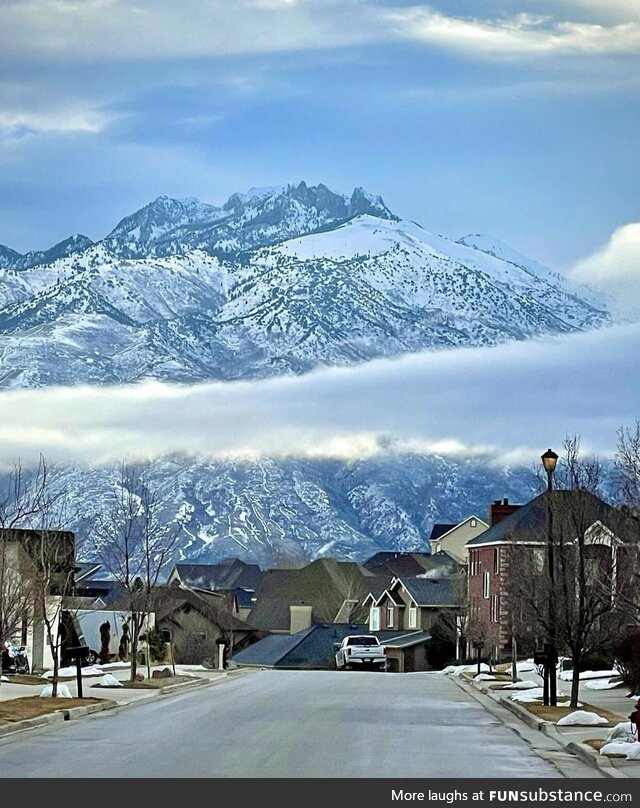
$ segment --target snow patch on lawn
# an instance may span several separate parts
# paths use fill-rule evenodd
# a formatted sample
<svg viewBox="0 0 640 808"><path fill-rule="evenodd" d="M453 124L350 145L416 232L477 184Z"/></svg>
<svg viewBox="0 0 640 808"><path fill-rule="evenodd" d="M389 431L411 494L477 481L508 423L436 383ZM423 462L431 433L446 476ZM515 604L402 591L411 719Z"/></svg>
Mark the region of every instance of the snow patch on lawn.
<svg viewBox="0 0 640 808"><path fill-rule="evenodd" d="M450 665L444 668L440 673L455 676L459 676L463 673L477 671L477 664L472 664L470 665ZM489 666L485 663L481 663L480 670L482 672L491 672Z"/></svg>
<svg viewBox="0 0 640 808"><path fill-rule="evenodd" d="M496 677L492 675L485 673L480 673L474 677L474 681L496 681Z"/></svg>
<svg viewBox="0 0 640 808"><path fill-rule="evenodd" d="M579 674L579 679L580 681L592 679L601 679L605 678L610 679L615 676L619 676L620 674L618 670L612 669L611 670L591 671L584 671ZM564 671L559 674L559 678L563 681L572 681L573 677L573 670L567 670L569 671Z"/></svg>
<svg viewBox="0 0 640 808"><path fill-rule="evenodd" d="M73 698L67 685L63 683L59 683L57 690L57 697L62 698ZM53 697L53 685L48 685L43 688L40 694L40 697Z"/></svg>
<svg viewBox="0 0 640 808"><path fill-rule="evenodd" d="M621 741L613 741L602 746L599 753L606 756L611 755L619 755L623 756L628 760L636 760L640 759L640 743L636 741L629 743Z"/></svg>
<svg viewBox="0 0 640 808"><path fill-rule="evenodd" d="M109 673L105 673L102 677L100 681L101 686L106 687L123 687L122 683L114 676Z"/></svg>
<svg viewBox="0 0 640 808"><path fill-rule="evenodd" d="M511 683L506 685L501 689L510 690L527 690L539 688L537 684L531 681L517 681L519 682Z"/></svg>
<svg viewBox="0 0 640 808"><path fill-rule="evenodd" d="M614 741L630 743L634 743L636 740L636 735L630 723L631 722L620 722L613 727L608 733L606 737L606 741Z"/></svg>
<svg viewBox="0 0 640 808"><path fill-rule="evenodd" d="M613 689L619 687L623 684L621 681L613 681L594 680L590 681L586 681L583 686L588 689L595 690L602 690Z"/></svg>
<svg viewBox="0 0 640 808"><path fill-rule="evenodd" d="M563 717L556 722L558 726L595 726L609 723L607 719L593 712L578 710Z"/></svg>
<svg viewBox="0 0 640 808"><path fill-rule="evenodd" d="M82 677L89 676L100 676L103 672L102 668L97 666L88 666L80 669ZM74 667L64 667L59 669L58 674L61 677L75 677L77 673L75 665ZM46 671L40 676L43 678L48 679L53 677L53 671Z"/></svg>

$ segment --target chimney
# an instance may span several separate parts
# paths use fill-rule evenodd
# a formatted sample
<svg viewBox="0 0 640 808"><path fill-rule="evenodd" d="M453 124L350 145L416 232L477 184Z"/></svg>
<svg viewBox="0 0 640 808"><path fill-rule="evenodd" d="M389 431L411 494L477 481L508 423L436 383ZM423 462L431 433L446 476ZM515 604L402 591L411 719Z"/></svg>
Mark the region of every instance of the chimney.
<svg viewBox="0 0 640 808"><path fill-rule="evenodd" d="M510 504L508 498L494 500L489 509L489 525L492 526L508 516L512 513L519 509L522 505Z"/></svg>
<svg viewBox="0 0 640 808"><path fill-rule="evenodd" d="M295 634L311 627L312 619L312 606L307 606L302 604L300 605L290 605L290 634Z"/></svg>

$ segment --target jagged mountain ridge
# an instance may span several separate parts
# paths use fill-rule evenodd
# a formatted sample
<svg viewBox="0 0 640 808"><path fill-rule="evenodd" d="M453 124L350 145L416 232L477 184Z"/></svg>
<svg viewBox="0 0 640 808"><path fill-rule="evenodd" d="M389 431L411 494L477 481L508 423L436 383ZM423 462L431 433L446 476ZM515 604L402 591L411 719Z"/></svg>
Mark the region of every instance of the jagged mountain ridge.
<svg viewBox="0 0 640 808"><path fill-rule="evenodd" d="M321 365L345 364L427 348L494 344L505 340L598 327L612 320L606 309L578 287L534 263L517 263L480 246L437 236L392 214L380 199L357 188L350 196L337 195L322 186L311 187L302 184L233 195L221 209L192 200L159 199L124 220L102 241L50 263L20 270L2 270L0 289L0 385L18 387L84 383L119 383L151 378L188 382L212 379L254 378L284 373L302 373Z"/></svg>

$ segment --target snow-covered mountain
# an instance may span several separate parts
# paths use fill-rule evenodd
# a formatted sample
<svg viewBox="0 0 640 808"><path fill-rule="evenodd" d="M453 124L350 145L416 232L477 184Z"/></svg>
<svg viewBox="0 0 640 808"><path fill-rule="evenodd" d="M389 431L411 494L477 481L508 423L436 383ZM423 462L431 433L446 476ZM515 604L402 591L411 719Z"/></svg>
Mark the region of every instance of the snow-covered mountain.
<svg viewBox="0 0 640 808"><path fill-rule="evenodd" d="M101 242L75 235L47 251L21 254L0 245L0 386L23 388L61 384L134 382L147 377L182 382L302 373L320 365L346 364L428 348L483 345L605 326L613 320L602 299L490 237L479 235L447 240L391 213L381 198L358 188L349 195L336 194L324 186L297 184L233 194L221 208L195 200L160 197L120 222ZM433 521L456 521L474 512L481 516L494 498L529 499L534 484L527 469L498 470L486 463L392 454L359 462L288 460L239 463L175 457L154 461L145 474L162 499L166 526L181 525L176 557L209 562L233 555L267 564L324 555L363 558L379 549L424 549ZM82 536L119 481L116 469L67 467L61 474L81 517L76 526ZM96 548L87 546L82 555L95 556Z"/></svg>
<svg viewBox="0 0 640 808"><path fill-rule="evenodd" d="M537 485L534 473L520 469L501 470L479 460L460 462L438 456L400 455L392 454L351 463L322 460L265 460L249 463L171 457L158 460L144 468L143 477L163 503L162 520L169 534L180 530L173 557L207 564L231 556L252 560L265 567L327 556L363 560L379 550L429 551L428 538L434 521L457 522L472 514L486 518L488 506L496 497L509 497L512 502L529 501ZM80 536L90 536L80 548L83 556L96 558L101 552L89 527L97 513L105 513L121 479L118 467L91 469L70 466L58 478L60 485L74 492L75 512L81 515L72 526Z"/></svg>
<svg viewBox="0 0 640 808"><path fill-rule="evenodd" d="M194 249L203 250L212 255L232 256L241 251L277 242L325 227L332 227L354 216L369 214L383 218L395 218L380 199L357 187L350 196L336 194L321 184L311 187L301 183L273 188L251 189L245 194L233 194L221 208L192 199L177 200L162 196L135 213L123 219L105 239L105 245L116 256L130 258L179 255Z"/></svg>
<svg viewBox="0 0 640 808"><path fill-rule="evenodd" d="M93 244L89 238L80 234L75 234L44 251L31 251L25 254L21 254L0 244L0 269L23 270L35 266L47 264L70 255L81 252Z"/></svg>
<svg viewBox="0 0 640 808"><path fill-rule="evenodd" d="M0 386L25 387L59 384L128 382L150 377L176 381L246 378L307 371L319 365L350 363L427 348L493 344L506 340L599 327L610 322L611 316L592 294L496 242L476 236L455 241L438 236L392 214L381 199L358 188L349 196L302 184L233 195L221 209L191 200L160 198L120 222L104 240L67 253L50 262L0 269Z"/></svg>

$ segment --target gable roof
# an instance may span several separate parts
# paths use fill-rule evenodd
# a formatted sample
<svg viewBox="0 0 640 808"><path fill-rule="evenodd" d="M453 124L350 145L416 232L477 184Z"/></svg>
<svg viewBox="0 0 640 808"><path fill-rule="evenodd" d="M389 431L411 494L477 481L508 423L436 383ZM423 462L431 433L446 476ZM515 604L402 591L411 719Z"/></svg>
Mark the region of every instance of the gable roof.
<svg viewBox="0 0 640 808"><path fill-rule="evenodd" d="M519 508L478 536L467 542L466 546L470 548L496 544L546 544L550 512L553 518L553 530L558 539L564 541L573 541L578 533L598 521L611 531L623 541L632 540L638 529L638 524L633 518L590 493L585 491L573 491L558 490L550 492L545 492Z"/></svg>
<svg viewBox="0 0 640 808"><path fill-rule="evenodd" d="M455 596L450 578L433 579L423 578L398 578L391 586L392 591L402 585L419 607L455 606L459 605Z"/></svg>
<svg viewBox="0 0 640 808"><path fill-rule="evenodd" d="M443 523L435 523L432 528L431 533L429 537L429 541L434 541L444 535L457 526L457 524Z"/></svg>
<svg viewBox="0 0 640 808"><path fill-rule="evenodd" d="M154 592L155 611L157 624L167 619L173 622L180 622L175 620L174 615L188 605L209 620L224 629L249 632L253 629L243 621L232 615L224 606L224 599L212 592L200 591L170 587L158 587Z"/></svg>
<svg viewBox="0 0 640 808"><path fill-rule="evenodd" d="M317 560L302 568L269 570L265 572L260 586L255 593L256 601L248 621L257 629L272 631L287 631L290 626L290 605L308 605L312 607L312 619L316 622L333 622L338 616L346 599L354 599L361 603L369 592L369 583L376 583L376 576L355 562L344 562L326 558Z"/></svg>
<svg viewBox="0 0 640 808"><path fill-rule="evenodd" d="M409 553L399 552L379 552L363 563L364 567L371 572L380 575L391 577L400 576L413 576L421 573L433 567L431 552L413 552Z"/></svg>

